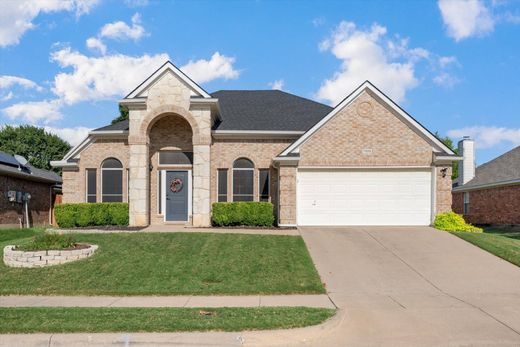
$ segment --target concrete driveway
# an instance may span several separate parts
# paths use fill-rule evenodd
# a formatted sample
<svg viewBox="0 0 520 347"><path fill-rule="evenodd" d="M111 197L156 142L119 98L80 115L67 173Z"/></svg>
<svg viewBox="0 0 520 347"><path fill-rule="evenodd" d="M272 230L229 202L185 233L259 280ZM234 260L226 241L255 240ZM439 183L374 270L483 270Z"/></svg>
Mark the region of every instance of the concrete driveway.
<svg viewBox="0 0 520 347"><path fill-rule="evenodd" d="M302 228L301 232L319 272L328 289L331 298L345 316L339 327L313 345L356 346L360 345L431 346L445 345L456 346L520 346L520 268L498 258L448 233L425 227L352 227L348 228Z"/></svg>

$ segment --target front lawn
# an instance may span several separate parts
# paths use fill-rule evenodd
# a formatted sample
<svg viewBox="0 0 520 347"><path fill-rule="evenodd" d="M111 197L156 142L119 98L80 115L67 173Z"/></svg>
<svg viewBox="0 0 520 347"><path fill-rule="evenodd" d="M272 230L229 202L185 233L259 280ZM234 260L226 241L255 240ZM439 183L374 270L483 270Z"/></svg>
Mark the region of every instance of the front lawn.
<svg viewBox="0 0 520 347"><path fill-rule="evenodd" d="M75 262L51 267L31 269L9 268L0 261L0 294L39 295L214 295L320 293L325 291L302 238L298 236L288 236L200 233L113 233L109 234L74 234L77 242L92 243L100 246L95 256ZM31 231L11 230L0 230L0 247L10 244L16 244L31 235Z"/></svg>
<svg viewBox="0 0 520 347"><path fill-rule="evenodd" d="M167 332L190 331L233 331L279 329L301 327L319 324L332 316L335 311L331 309L296 307L282 307L278 308L266 307L256 308L213 308L209 309L189 308L0 308L0 333L32 333L43 332L47 333L98 332Z"/></svg>
<svg viewBox="0 0 520 347"><path fill-rule="evenodd" d="M520 228L496 227L484 228L484 233L477 233L455 232L453 234L487 251L512 263L520 267Z"/></svg>

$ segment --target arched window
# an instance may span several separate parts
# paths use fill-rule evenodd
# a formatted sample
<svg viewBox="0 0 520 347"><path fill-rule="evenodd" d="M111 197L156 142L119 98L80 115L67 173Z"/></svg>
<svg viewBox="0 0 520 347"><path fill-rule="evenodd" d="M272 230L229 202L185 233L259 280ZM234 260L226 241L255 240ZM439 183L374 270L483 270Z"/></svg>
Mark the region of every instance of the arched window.
<svg viewBox="0 0 520 347"><path fill-rule="evenodd" d="M253 201L254 197L253 189L254 181L254 166L252 162L248 159L244 158L238 158L233 164L233 201Z"/></svg>
<svg viewBox="0 0 520 347"><path fill-rule="evenodd" d="M104 160L101 166L101 186L102 202L123 202L123 167L120 161L113 158L109 158Z"/></svg>

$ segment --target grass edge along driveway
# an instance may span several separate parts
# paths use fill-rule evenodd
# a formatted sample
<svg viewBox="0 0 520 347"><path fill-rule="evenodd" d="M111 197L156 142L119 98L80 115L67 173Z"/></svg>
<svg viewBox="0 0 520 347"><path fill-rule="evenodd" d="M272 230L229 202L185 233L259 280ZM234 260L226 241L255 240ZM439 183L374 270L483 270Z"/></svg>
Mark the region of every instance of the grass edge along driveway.
<svg viewBox="0 0 520 347"><path fill-rule="evenodd" d="M484 233L453 232L453 234L472 244L497 256L515 265L520 267L520 228L500 227L489 227L484 229Z"/></svg>
<svg viewBox="0 0 520 347"><path fill-rule="evenodd" d="M336 310L321 308L292 307L218 308L76 308L40 308L0 308L0 334L13 333L73 333L86 332L90 333L109 332L176 332L199 331L234 331L284 329L303 327L320 324L333 316Z"/></svg>
<svg viewBox="0 0 520 347"><path fill-rule="evenodd" d="M325 290L304 242L300 236L203 233L129 233L75 234L76 241L100 245L93 257L62 265L42 268L9 268L0 262L0 295L16 294L21 295L231 295L272 294L323 294ZM0 247L21 242L31 236L31 231L12 230L0 230ZM32 235L42 231L33 230Z"/></svg>

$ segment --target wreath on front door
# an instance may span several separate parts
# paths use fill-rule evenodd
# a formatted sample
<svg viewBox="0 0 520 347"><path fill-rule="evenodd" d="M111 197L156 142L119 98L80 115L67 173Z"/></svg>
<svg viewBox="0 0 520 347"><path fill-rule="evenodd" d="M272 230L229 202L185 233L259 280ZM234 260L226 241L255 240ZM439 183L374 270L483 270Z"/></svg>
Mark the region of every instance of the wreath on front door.
<svg viewBox="0 0 520 347"><path fill-rule="evenodd" d="M171 192L176 193L180 192L182 190L183 186L183 182L181 178L175 178L171 181L170 186L170 188Z"/></svg>

